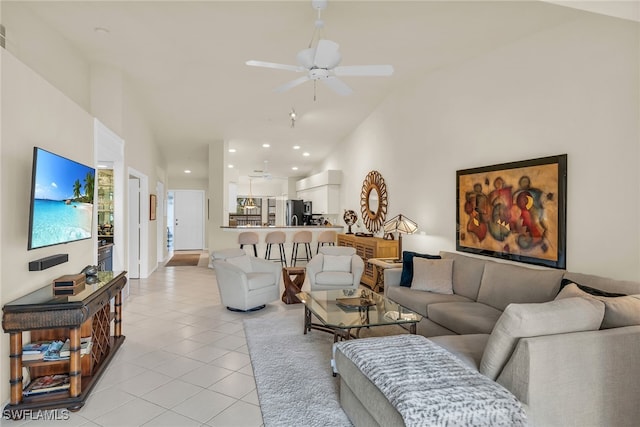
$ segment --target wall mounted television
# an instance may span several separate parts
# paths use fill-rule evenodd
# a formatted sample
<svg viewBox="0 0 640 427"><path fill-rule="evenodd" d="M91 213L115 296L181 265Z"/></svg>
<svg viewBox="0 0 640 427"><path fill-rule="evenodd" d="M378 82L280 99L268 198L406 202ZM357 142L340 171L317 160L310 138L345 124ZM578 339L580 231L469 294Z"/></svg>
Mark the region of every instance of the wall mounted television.
<svg viewBox="0 0 640 427"><path fill-rule="evenodd" d="M34 146L30 208L28 246L29 250L91 238L93 227L95 169L40 148Z"/></svg>

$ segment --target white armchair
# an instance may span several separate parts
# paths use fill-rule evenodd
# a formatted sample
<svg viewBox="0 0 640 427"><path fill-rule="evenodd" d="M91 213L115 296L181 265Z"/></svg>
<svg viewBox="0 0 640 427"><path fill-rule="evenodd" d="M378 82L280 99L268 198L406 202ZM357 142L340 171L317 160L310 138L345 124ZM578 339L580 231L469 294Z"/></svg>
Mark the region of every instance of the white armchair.
<svg viewBox="0 0 640 427"><path fill-rule="evenodd" d="M338 246L319 247L319 253L310 260L306 267L307 276L309 279L311 291L321 290L344 289L357 289L364 270L364 263L361 257L356 254L355 248Z"/></svg>
<svg viewBox="0 0 640 427"><path fill-rule="evenodd" d="M243 249L226 249L213 252L211 257L213 267L215 271L222 302L230 311L252 311L264 308L267 303L279 300L279 290L282 271L281 265L255 257L247 255Z"/></svg>

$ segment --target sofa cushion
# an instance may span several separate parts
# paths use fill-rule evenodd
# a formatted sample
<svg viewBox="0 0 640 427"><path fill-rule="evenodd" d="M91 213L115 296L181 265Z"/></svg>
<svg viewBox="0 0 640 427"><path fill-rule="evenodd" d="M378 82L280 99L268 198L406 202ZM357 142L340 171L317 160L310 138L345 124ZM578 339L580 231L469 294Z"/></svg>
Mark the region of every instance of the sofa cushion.
<svg viewBox="0 0 640 427"><path fill-rule="evenodd" d="M555 299L561 299L575 297L592 298L603 302L605 306L605 314L600 328L604 329L629 326L640 325L640 299L633 296L625 296L609 297L598 295L594 295L583 290L575 283L571 283L564 287Z"/></svg>
<svg viewBox="0 0 640 427"><path fill-rule="evenodd" d="M490 334L469 334L467 335L452 335L433 337L428 338L433 342L437 344L456 356L467 365L476 370L479 370L481 359Z"/></svg>
<svg viewBox="0 0 640 427"><path fill-rule="evenodd" d="M353 285L353 274L345 272L329 271L324 271L316 274L315 279L316 284L325 286L330 285L335 286L339 288Z"/></svg>
<svg viewBox="0 0 640 427"><path fill-rule="evenodd" d="M558 292L563 274L563 270L541 269L536 269L501 263L487 263L483 273L477 301L489 305L502 311L511 303L539 303L553 300Z"/></svg>
<svg viewBox="0 0 640 427"><path fill-rule="evenodd" d="M477 299L480 283L485 266L485 264L491 262L455 253L445 252L440 252L442 259L451 259L454 261L452 274L453 290L455 294L461 295L473 300Z"/></svg>
<svg viewBox="0 0 640 427"><path fill-rule="evenodd" d="M323 271L351 272L351 264L352 256L346 255L323 255Z"/></svg>
<svg viewBox="0 0 640 427"><path fill-rule="evenodd" d="M458 334L490 334L503 312L487 305L470 301L472 302L445 302L436 304L432 304L427 307L427 317L431 320Z"/></svg>
<svg viewBox="0 0 640 427"><path fill-rule="evenodd" d="M408 251L403 251L402 256L402 272L400 282L400 286L410 287L412 282L413 276L413 261L414 257L426 258L431 259L438 259L442 258L438 255L422 254L414 252Z"/></svg>
<svg viewBox="0 0 640 427"><path fill-rule="evenodd" d="M580 298L567 298L544 303L514 304L509 304L496 324L488 340L480 365L480 372L492 379L496 379L511 356L520 338L594 330L599 329L604 315L604 303L594 299Z"/></svg>
<svg viewBox="0 0 640 427"><path fill-rule="evenodd" d="M619 293L626 295L640 294L640 282L635 281L615 280L608 278L588 274L565 272L564 278L578 284L587 286L608 292Z"/></svg>
<svg viewBox="0 0 640 427"><path fill-rule="evenodd" d="M429 259L414 257L413 266L414 271L411 288L415 290L426 291L443 294L453 294L452 283L452 274L453 260Z"/></svg>
<svg viewBox="0 0 640 427"><path fill-rule="evenodd" d="M427 316L427 307L432 304L446 302L463 302L461 301L471 302L471 300L463 296L452 294L438 294L430 292L419 292L406 287L394 286L385 288L386 296L391 300L424 316Z"/></svg>
<svg viewBox="0 0 640 427"><path fill-rule="evenodd" d="M274 286L275 281L274 280L274 275L267 273L247 273L247 278L248 286L249 290L255 290L260 289L271 286Z"/></svg>
<svg viewBox="0 0 640 427"><path fill-rule="evenodd" d="M226 259L225 261L241 269L243 272L248 273L252 272L251 262L248 255L242 255L244 256L231 257Z"/></svg>

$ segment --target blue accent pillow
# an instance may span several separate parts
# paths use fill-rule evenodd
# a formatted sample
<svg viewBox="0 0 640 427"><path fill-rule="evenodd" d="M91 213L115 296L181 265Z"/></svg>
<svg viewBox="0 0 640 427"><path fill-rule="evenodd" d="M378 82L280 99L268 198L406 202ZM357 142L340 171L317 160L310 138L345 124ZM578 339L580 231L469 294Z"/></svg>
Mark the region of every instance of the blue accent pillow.
<svg viewBox="0 0 640 427"><path fill-rule="evenodd" d="M402 262L403 264L400 282L400 286L410 287L412 282L413 276L413 258L418 257L430 259L441 259L440 255L421 254L419 253L408 251L403 251L402 256Z"/></svg>

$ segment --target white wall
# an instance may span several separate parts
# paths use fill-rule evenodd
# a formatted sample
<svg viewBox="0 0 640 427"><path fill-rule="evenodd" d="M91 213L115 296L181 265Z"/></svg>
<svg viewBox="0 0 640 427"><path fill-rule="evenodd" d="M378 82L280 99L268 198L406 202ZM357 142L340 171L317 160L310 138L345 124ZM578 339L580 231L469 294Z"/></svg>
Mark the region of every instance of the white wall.
<svg viewBox="0 0 640 427"><path fill-rule="evenodd" d="M567 269L617 278L640 280L640 226L636 218L640 206L639 151L639 36L637 23L593 15L537 34L478 58L428 75L417 84L397 93L380 106L323 165L324 169L342 169L344 173L342 207L359 211L359 197L363 179L370 170L378 170L384 176L389 194L389 217L400 212L415 220L426 234L409 236L403 240L403 249L427 251L455 250L455 170L559 154L568 153L567 242Z"/></svg>
<svg viewBox="0 0 640 427"><path fill-rule="evenodd" d="M93 263L95 254L95 240L87 240L27 251L27 243L33 147L38 146L87 165L92 165L94 157L93 136L93 118L79 106L5 50L0 49L2 61L2 135L0 180L2 184L0 195L2 210L0 226L2 233L0 246L3 255L0 262L0 305L51 283L58 276L79 272L85 265ZM67 253L70 261L42 271L29 272L28 265L30 261L59 253ZM1 357L2 378L8 378L9 372L7 357ZM2 402L8 395L8 381L2 381ZM8 334L2 334L3 348L8 348Z"/></svg>
<svg viewBox="0 0 640 427"><path fill-rule="evenodd" d="M69 42L35 14L25 7L25 2L15 1L1 1L3 23L6 28L7 41L6 48L30 68L37 71L44 78L89 112L90 107L90 69L89 65Z"/></svg>

